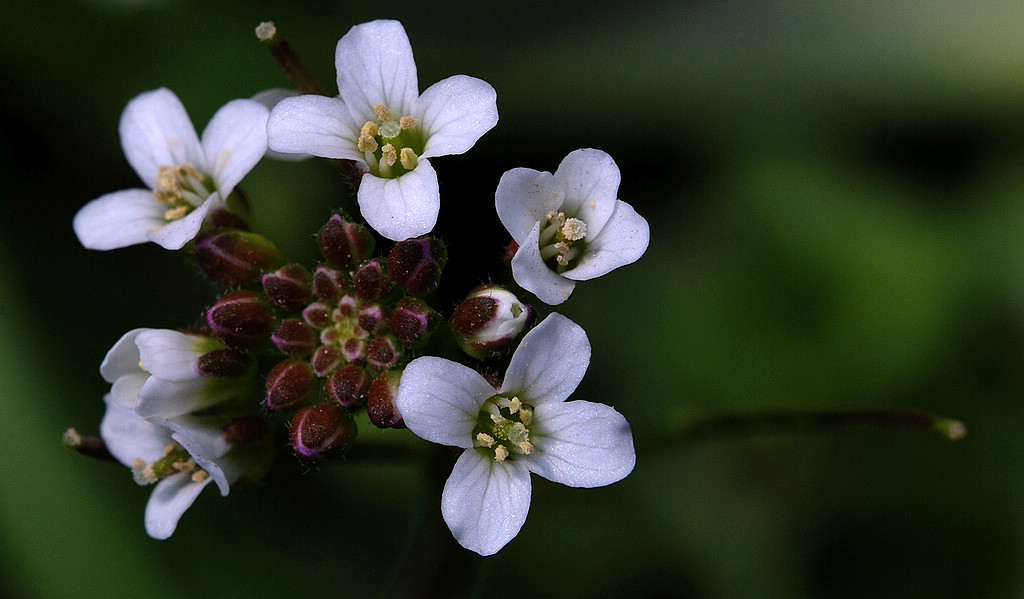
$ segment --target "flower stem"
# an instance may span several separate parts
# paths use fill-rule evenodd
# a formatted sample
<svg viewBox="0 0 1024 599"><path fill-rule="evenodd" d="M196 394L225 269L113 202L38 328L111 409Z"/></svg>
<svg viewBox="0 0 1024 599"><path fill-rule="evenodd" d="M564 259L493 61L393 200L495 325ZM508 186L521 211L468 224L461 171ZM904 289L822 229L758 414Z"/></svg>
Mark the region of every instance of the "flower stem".
<svg viewBox="0 0 1024 599"><path fill-rule="evenodd" d="M306 66L287 42L278 33L274 24L268 21L260 24L255 30L257 38L266 45L271 55L299 91L307 94L328 95L325 89Z"/></svg>
<svg viewBox="0 0 1024 599"><path fill-rule="evenodd" d="M760 412L748 414L715 416L690 422L670 432L658 435L651 439L654 445L672 445L681 442L690 444L711 440L795 433L827 433L858 429L912 432L939 436L949 440L957 440L965 435L966 429L960 421L910 409L870 409L872 410L829 411Z"/></svg>

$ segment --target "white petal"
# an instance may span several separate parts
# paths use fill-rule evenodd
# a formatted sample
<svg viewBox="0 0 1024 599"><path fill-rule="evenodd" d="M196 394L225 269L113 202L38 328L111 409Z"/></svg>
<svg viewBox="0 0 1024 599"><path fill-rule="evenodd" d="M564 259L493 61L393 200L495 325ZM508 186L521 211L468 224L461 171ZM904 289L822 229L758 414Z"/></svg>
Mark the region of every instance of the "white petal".
<svg viewBox="0 0 1024 599"><path fill-rule="evenodd" d="M635 453L629 424L622 415L607 405L578 400L562 403L547 404L536 407L530 435L535 449L530 455L517 458L525 461L531 471L549 480L574 487L594 487L607 485L622 479L631 472L635 464Z"/></svg>
<svg viewBox="0 0 1024 599"><path fill-rule="evenodd" d="M427 157L460 154L470 149L482 135L494 127L498 120L495 90L491 85L479 79L464 75L457 75L443 80L426 89L416 101L413 113L418 119L427 136L427 140L422 157Z"/></svg>
<svg viewBox="0 0 1024 599"><path fill-rule="evenodd" d="M493 387L476 371L460 364L441 358L427 356L415 359L409 363L403 371L395 400L395 404L407 427L419 437L435 443L466 448L472 446L472 430L475 426L480 407L484 401L496 393Z"/></svg>
<svg viewBox="0 0 1024 599"><path fill-rule="evenodd" d="M539 241L540 222L536 222L529 234L519 248L512 260L511 265L514 279L521 287L533 293L542 301L550 305L557 305L568 299L575 287L575 282L564 277L552 271L540 256Z"/></svg>
<svg viewBox="0 0 1024 599"><path fill-rule="evenodd" d="M362 177L357 195L357 201L362 215L369 226L390 240L399 241L426 234L435 226L440 206L438 183L436 173L427 159L420 159L416 168L394 179L384 179L368 173Z"/></svg>
<svg viewBox="0 0 1024 599"><path fill-rule="evenodd" d="M552 313L546 319L525 335L512 357L502 387L503 392L517 393L523 401L537 407L547 403L564 401L576 388L584 376L590 361L591 348L585 332L579 325L557 313Z"/></svg>
<svg viewBox="0 0 1024 599"><path fill-rule="evenodd" d="M264 155L267 149L267 119L270 111L263 105L252 100L238 99L228 103L217 111L202 134L202 145L205 153L207 174L212 176L221 195L226 198L234 188Z"/></svg>
<svg viewBox="0 0 1024 599"><path fill-rule="evenodd" d="M210 340L194 335L189 335L178 331L163 329L155 329L141 332L136 339L142 365L152 376L171 381L183 381L195 379L200 376L195 365L197 360L205 351L205 346L211 346Z"/></svg>
<svg viewBox="0 0 1024 599"><path fill-rule="evenodd" d="M217 484L223 497L229 494L230 483L220 465L232 446L226 441L221 429L224 420L213 418L183 417L163 422L166 426L174 431L173 437L190 455L196 462L199 467L206 471ZM211 420L216 422L217 426L211 426Z"/></svg>
<svg viewBox="0 0 1024 599"><path fill-rule="evenodd" d="M109 396L105 398L107 405L106 412L100 424L100 434L111 454L123 465L131 467L135 459L140 458L148 462L153 462L163 457L163 450L171 441L171 431L162 426L148 421L139 416L132 410L118 404Z"/></svg>
<svg viewBox="0 0 1024 599"><path fill-rule="evenodd" d="M154 377L149 377L138 393L138 402L135 408L136 412L144 417L174 418L182 415L201 410L238 398L240 391L246 386L229 379L197 378L185 381L168 381Z"/></svg>
<svg viewBox="0 0 1024 599"><path fill-rule="evenodd" d="M588 280L602 275L614 269L634 262L642 256L648 247L650 234L648 222L627 203L617 200L615 210L606 225L596 237L588 240L585 253L574 268L562 274L565 278L576 280Z"/></svg>
<svg viewBox="0 0 1024 599"><path fill-rule="evenodd" d="M267 125L267 136L269 148L277 152L307 154L329 158L356 160L365 165L364 156L355 149L362 123L355 126L343 103L336 98L313 95L305 95L293 98L285 98L271 111Z"/></svg>
<svg viewBox="0 0 1024 599"><path fill-rule="evenodd" d="M283 99L300 96L302 94L296 90L280 88L272 88L259 92L249 99L261 103L270 111ZM304 160L309 158L313 155L307 154L295 154L278 152L268 149L266 156L270 159L294 162Z"/></svg>
<svg viewBox="0 0 1024 599"><path fill-rule="evenodd" d="M115 403L124 409L135 411L138 405L140 392L147 380L151 379L148 375L142 372L124 375L120 377L113 383L109 397L111 403ZM146 415L140 414L143 418Z"/></svg>
<svg viewBox="0 0 1024 599"><path fill-rule="evenodd" d="M166 207L155 200L151 191L140 189L129 189L106 194L88 203L77 212L73 220L73 228L81 244L88 249L107 250L125 247L149 241L149 232L165 224L164 214Z"/></svg>
<svg viewBox="0 0 1024 599"><path fill-rule="evenodd" d="M531 231L538 222L543 222L548 212L560 208L564 200L564 192L551 173L525 168L516 168L503 173L495 193L495 205L500 220L519 245L524 245Z"/></svg>
<svg viewBox="0 0 1024 599"><path fill-rule="evenodd" d="M529 472L521 461L500 463L476 450L470 448L461 455L445 485L442 496L442 514L456 540L464 547L485 556L494 554L516 536L526 519L530 505L531 485Z"/></svg>
<svg viewBox="0 0 1024 599"><path fill-rule="evenodd" d="M209 478L200 482L194 482L188 473L179 473L170 476L157 483L147 503L145 514L145 527L148 534L155 539L161 540L169 538L173 533L180 518L196 499L198 495L213 479Z"/></svg>
<svg viewBox="0 0 1024 599"><path fill-rule="evenodd" d="M411 46L403 26L398 21L379 20L352 27L339 41L336 50L336 62L339 96L360 128L368 120L375 118L373 108L376 104L383 104L395 113L395 118L409 114L418 95L416 68Z"/></svg>
<svg viewBox="0 0 1024 599"><path fill-rule="evenodd" d="M106 354L100 366L100 373L106 381L112 383L121 376L128 374L142 372L140 365L140 356L136 341L138 335L151 329L138 328L125 333Z"/></svg>
<svg viewBox="0 0 1024 599"><path fill-rule="evenodd" d="M137 96L128 103L121 117L119 129L122 146L128 161L144 183L150 188L154 188L160 166L174 166L184 163L191 163L197 166L203 163L203 153L198 137L185 109L175 94L166 88L160 88Z"/></svg>
<svg viewBox="0 0 1024 599"><path fill-rule="evenodd" d="M581 149L572 152L563 159L554 176L565 191L566 197L563 209L567 214L582 219L588 225L588 235L597 235L603 228L614 210L620 179L620 172L612 158L604 152L596 149Z"/></svg>
<svg viewBox="0 0 1024 599"><path fill-rule="evenodd" d="M158 228L153 229L147 234L150 240L168 250L178 250L195 238L198 233L207 214L215 208L223 206L221 196L215 192L208 197L201 205L193 210L183 218L169 222Z"/></svg>

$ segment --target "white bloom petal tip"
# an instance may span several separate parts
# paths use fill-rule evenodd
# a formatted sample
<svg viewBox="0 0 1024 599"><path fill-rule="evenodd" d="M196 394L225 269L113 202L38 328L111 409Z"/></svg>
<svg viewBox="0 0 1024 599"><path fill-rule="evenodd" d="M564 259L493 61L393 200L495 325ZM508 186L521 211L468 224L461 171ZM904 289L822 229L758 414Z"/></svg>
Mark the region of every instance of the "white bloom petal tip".
<svg viewBox="0 0 1024 599"><path fill-rule="evenodd" d="M496 208L500 219L520 247L512 261L513 275L517 283L551 306L566 300L573 291L575 282L594 278L640 259L649 244L649 224L628 204L616 198L620 177L618 168L610 156L600 150L582 149L569 153L553 174L522 168L512 169L502 176L495 194Z"/></svg>
<svg viewBox="0 0 1024 599"><path fill-rule="evenodd" d="M446 484L442 496L442 515L460 545L486 556L497 552L517 534L527 517L531 493L530 472L573 487L593 487L611 484L630 474L636 462L630 426L623 416L607 405L583 401L565 401L583 377L590 359L590 346L584 330L563 315L551 314L525 336L513 355L502 387L496 392L483 376L464 366L434 356L414 359L403 372L396 403L409 429L426 440L465 448Z"/></svg>

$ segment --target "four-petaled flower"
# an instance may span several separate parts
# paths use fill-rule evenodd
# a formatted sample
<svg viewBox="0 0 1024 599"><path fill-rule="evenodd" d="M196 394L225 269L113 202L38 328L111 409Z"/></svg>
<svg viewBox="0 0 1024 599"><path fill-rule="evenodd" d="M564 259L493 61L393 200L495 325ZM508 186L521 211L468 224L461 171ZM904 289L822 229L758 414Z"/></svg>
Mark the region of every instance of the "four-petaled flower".
<svg viewBox="0 0 1024 599"><path fill-rule="evenodd" d="M122 114L119 127L122 146L129 163L149 189L130 189L106 194L86 204L75 216L73 225L80 242L89 249L108 250L151 241L167 249L179 249L194 238L210 211L224 206L235 187L266 153L267 108L258 102L244 99L233 100L218 110L203 133L200 140L180 100L169 89L162 88L141 94L130 101Z"/></svg>
<svg viewBox="0 0 1024 599"><path fill-rule="evenodd" d="M384 236L396 242L428 233L435 225L440 204L437 176L427 158L463 153L497 123L496 92L487 82L459 74L443 80L419 94L415 62L406 32L399 22L379 20L355 26L339 40L336 51L338 98L310 95L282 99L271 113L268 123L268 147L279 152L305 153L328 158L353 160L366 171L359 183L357 200L362 216L369 225Z"/></svg>
<svg viewBox="0 0 1024 599"><path fill-rule="evenodd" d="M569 153L553 174L525 168L516 168L506 172L499 181L495 197L498 216L519 247L511 263L513 275L517 283L549 305L559 305L571 295L576 281L588 280L635 261L643 255L649 243L649 224L628 204L616 198L620 177L618 168L610 156L600 150L582 149Z"/></svg>
<svg viewBox="0 0 1024 599"><path fill-rule="evenodd" d="M218 341L168 330L136 329L124 335L108 353L101 366L101 373L113 386L105 398L107 409L100 426L101 436L110 452L119 462L131 468L136 482L141 485L156 484L145 511L145 526L149 536L164 540L172 534L181 516L210 482L216 482L221 494L227 496L232 485L244 478L256 478L269 467L273 449L265 428L257 419L235 418L239 414L229 408L240 392L251 394L252 368L218 366L221 371L242 371L237 377L212 377L200 358ZM202 412L216 405L217 410Z"/></svg>
<svg viewBox="0 0 1024 599"><path fill-rule="evenodd" d="M629 425L623 416L607 405L578 400L565 401L581 381L590 361L590 344L583 329L560 314L552 314L526 335L511 358L502 387L496 391L477 371L448 360L428 356L415 359L404 369L395 402L409 429L422 438L437 443L465 448L444 488L442 498L442 515L459 544L482 555L494 554L516 535L526 519L531 497L530 472L572 487L593 487L611 484L630 474L635 464L635 454Z"/></svg>

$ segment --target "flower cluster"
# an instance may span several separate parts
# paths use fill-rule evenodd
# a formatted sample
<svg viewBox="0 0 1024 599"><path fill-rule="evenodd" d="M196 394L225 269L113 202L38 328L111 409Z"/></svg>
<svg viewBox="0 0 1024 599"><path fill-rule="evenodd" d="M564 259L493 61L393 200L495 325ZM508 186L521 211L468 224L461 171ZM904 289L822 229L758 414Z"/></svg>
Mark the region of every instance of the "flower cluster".
<svg viewBox="0 0 1024 599"><path fill-rule="evenodd" d="M440 512L460 544L485 556L497 552L516 535L526 518L531 496L530 473L574 487L606 486L630 474L636 458L627 419L607 405L569 399L589 365L591 348L583 328L555 312L535 324L538 312L521 298L525 290L550 307L566 301L577 282L592 279L641 258L649 241L648 223L618 197L619 171L607 153L591 149L573 150L553 174L524 168L509 170L496 185L495 207L511 238L503 275L477 274L485 284L454 296L466 298L452 308L438 292L450 252L437 229L440 188L430 158L465 153L498 122L495 89L480 79L456 74L419 92L411 46L401 23L376 21L355 26L339 40L336 51L338 97L273 91L227 103L198 137L179 99L166 88L144 93L129 102L119 125L126 157L148 188L110 193L84 205L75 218L73 227L84 247L105 250L151 241L189 257L220 292L200 322L180 331L137 329L121 337L102 362L101 375L112 384L99 434L110 456L130 468L138 484L156 484L146 509L146 529L154 538L167 538L200 491L213 480L225 496L233 484L257 479L268 470L276 446L275 423L287 422L290 450L305 464L344 454L355 442L359 417L380 428L407 428L422 439L464 449L444 487ZM356 192L357 219L338 209L315 235L322 259L312 266L288 261L274 243L250 229L250 205L239 184L263 156L321 156L341 165Z"/></svg>

